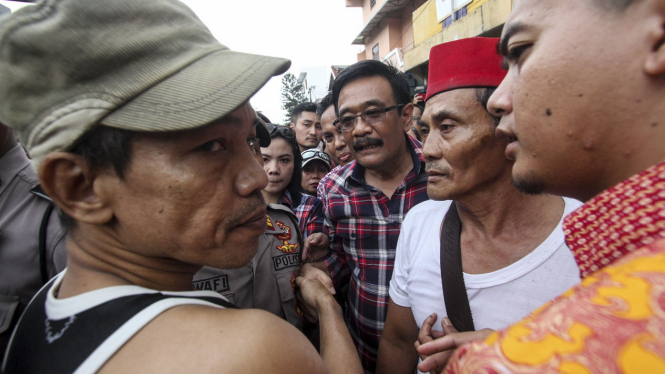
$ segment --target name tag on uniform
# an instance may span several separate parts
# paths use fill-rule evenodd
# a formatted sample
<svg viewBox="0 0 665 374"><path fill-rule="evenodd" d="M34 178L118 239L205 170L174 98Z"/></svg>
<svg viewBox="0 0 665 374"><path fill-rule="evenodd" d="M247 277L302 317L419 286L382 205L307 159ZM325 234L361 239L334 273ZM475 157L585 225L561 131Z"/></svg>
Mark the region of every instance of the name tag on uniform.
<svg viewBox="0 0 665 374"><path fill-rule="evenodd" d="M229 291L228 275L225 274L223 275L211 278L200 280L193 282L194 287L198 290L208 290L220 292Z"/></svg>

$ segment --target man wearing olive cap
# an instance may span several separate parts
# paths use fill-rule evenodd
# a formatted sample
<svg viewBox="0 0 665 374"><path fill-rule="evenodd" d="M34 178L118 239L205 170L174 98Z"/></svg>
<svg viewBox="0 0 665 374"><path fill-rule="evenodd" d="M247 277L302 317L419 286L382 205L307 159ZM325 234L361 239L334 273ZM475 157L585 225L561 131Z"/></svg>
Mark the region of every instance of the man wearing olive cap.
<svg viewBox="0 0 665 374"><path fill-rule="evenodd" d="M247 101L272 76L286 71L289 60L234 52L220 44L190 10L176 0L129 0L101 1L47 0L20 10L0 23L0 121L19 131L43 187L56 204L70 232L67 241L69 267L35 296L15 330L1 370L5 373L47 372L51 373L134 372L257 372L268 367L278 372L324 372L326 363L331 371L354 372L360 364L340 357L352 357L353 347L333 296L318 282L298 279L305 301L318 312L321 323L322 359L296 328L264 311L238 310L215 292L193 290L192 277L202 265L235 269L249 262L256 252L258 236L266 230L266 205L260 194L268 178L256 159L258 144L269 145L269 135Z"/></svg>

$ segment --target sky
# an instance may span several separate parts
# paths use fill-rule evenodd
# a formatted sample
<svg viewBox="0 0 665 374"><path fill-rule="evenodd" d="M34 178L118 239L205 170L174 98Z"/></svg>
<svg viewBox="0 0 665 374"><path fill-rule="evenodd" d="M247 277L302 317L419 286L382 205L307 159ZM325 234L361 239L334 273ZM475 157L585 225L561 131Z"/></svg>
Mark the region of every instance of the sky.
<svg viewBox="0 0 665 374"><path fill-rule="evenodd" d="M345 8L346 0L242 0L238 1L222 0L181 0L196 13L220 42L232 50L288 58L293 62L288 72L298 76L301 68L313 66L338 65L348 65L357 61L357 54L365 47L350 45L363 27L362 16L362 8ZM265 87L254 96L250 101L255 110L260 110L274 122L279 124L286 117L281 108L281 76L271 79Z"/></svg>
<svg viewBox="0 0 665 374"><path fill-rule="evenodd" d="M301 68L315 66L338 65L348 65L357 61L357 53L363 50L364 46L352 46L351 43L363 28L362 8L346 8L345 0L204 0L180 0L193 10L221 43L236 51L281 57L291 59L292 65L288 72L298 76ZM286 117L281 107L281 75L272 79L249 101L256 110L260 110L274 122L279 124ZM11 9L25 4L8 1L0 1Z"/></svg>

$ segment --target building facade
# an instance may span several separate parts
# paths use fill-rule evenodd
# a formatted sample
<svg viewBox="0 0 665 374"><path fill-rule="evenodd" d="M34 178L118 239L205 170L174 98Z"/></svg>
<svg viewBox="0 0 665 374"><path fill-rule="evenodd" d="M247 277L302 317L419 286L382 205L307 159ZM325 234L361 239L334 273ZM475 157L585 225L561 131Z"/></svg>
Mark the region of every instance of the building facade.
<svg viewBox="0 0 665 374"><path fill-rule="evenodd" d="M414 42L412 48L404 54L404 71L409 73L426 83L429 61L429 53L431 48L436 45L460 39L477 36L490 37L500 37L503 27L513 7L514 0L428 0L412 13Z"/></svg>
<svg viewBox="0 0 665 374"><path fill-rule="evenodd" d="M427 0L346 0L346 7L362 7L363 13L363 28L352 43L354 45L362 45L366 48L358 54L358 61L370 59L380 60L398 68L403 71L405 66L404 55L414 48L414 33L412 21L413 12L425 4Z"/></svg>

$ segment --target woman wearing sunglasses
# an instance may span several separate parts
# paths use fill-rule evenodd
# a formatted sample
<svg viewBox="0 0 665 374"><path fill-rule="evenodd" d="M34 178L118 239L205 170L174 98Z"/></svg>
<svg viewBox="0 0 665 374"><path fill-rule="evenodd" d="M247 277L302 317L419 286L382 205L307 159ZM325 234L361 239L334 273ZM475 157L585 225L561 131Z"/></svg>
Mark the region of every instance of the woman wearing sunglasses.
<svg viewBox="0 0 665 374"><path fill-rule="evenodd" d="M313 196L317 196L317 189L320 181L325 175L331 171L331 160L329 155L321 151L313 149L302 152L302 183L301 181L302 190L307 194Z"/></svg>
<svg viewBox="0 0 665 374"><path fill-rule="evenodd" d="M314 196L303 194L301 185L302 175L302 157L295 139L295 134L290 127L266 124L271 136L271 143L269 147L260 149L263 156L264 167L269 179L269 184L263 191L264 197L269 204L282 204L291 208L298 218L301 231L304 239L315 233L322 233L324 219L321 201Z"/></svg>

